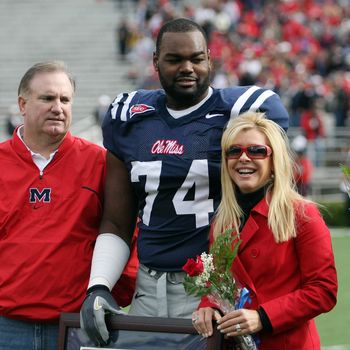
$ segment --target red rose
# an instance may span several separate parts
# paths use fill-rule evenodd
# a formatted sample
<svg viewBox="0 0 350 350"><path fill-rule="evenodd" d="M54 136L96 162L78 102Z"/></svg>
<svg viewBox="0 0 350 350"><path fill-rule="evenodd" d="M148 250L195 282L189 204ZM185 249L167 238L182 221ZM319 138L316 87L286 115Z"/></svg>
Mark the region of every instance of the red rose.
<svg viewBox="0 0 350 350"><path fill-rule="evenodd" d="M200 256L197 256L196 261L192 258L188 259L185 265L183 266L183 270L191 277L200 275L203 271L204 270L203 263Z"/></svg>

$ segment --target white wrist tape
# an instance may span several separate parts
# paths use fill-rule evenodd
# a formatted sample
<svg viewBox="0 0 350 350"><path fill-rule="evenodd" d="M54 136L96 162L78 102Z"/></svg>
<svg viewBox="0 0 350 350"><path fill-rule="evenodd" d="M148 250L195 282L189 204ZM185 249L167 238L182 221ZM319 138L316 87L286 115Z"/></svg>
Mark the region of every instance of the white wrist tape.
<svg viewBox="0 0 350 350"><path fill-rule="evenodd" d="M103 233L98 236L96 242L93 254L90 278L88 288L98 284L106 285L111 290L121 275L128 260L130 253L130 249L124 240L115 234L109 233Z"/></svg>

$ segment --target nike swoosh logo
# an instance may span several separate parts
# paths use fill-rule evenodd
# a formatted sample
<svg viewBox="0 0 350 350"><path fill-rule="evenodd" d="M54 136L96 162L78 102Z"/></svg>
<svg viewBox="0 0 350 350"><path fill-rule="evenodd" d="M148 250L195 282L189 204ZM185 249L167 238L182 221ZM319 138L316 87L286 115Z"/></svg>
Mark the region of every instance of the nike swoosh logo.
<svg viewBox="0 0 350 350"><path fill-rule="evenodd" d="M141 294L137 292L135 296L134 295L134 299L137 299L141 297L145 296L145 294Z"/></svg>
<svg viewBox="0 0 350 350"><path fill-rule="evenodd" d="M207 113L205 117L205 118L209 119L215 117L224 116L224 114Z"/></svg>

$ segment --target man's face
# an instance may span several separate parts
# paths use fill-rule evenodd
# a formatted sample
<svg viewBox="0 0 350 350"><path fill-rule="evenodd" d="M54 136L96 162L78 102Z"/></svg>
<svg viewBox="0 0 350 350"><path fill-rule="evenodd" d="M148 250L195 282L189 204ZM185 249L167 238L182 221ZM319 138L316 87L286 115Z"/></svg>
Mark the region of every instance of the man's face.
<svg viewBox="0 0 350 350"><path fill-rule="evenodd" d="M158 73L160 82L167 95L167 104L169 108L178 109L183 109L194 105L199 102L206 96L210 82L210 78L211 66L207 47L205 39L200 31L192 31L194 32L176 33L167 32L163 34L158 57L155 53L153 60L154 66Z"/></svg>
<svg viewBox="0 0 350 350"><path fill-rule="evenodd" d="M36 74L30 83L30 92L24 96L19 96L18 101L21 113L24 117L24 133L29 137L36 137L47 136L56 137L65 136L71 124L72 116L72 112L73 88L67 75L63 72L45 72Z"/></svg>

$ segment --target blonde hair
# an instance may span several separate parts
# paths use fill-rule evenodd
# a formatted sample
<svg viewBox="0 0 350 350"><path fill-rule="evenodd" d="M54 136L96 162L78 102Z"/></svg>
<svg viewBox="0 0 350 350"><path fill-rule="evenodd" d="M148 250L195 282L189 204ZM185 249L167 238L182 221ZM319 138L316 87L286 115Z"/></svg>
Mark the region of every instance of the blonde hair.
<svg viewBox="0 0 350 350"><path fill-rule="evenodd" d="M276 123L266 118L265 114L256 112L246 112L236 118L231 120L223 134L221 142L222 153L221 158L221 178L222 198L216 213L214 225L214 236L216 237L227 228L231 228L235 230L239 233L239 229L243 212L237 201L236 194L236 187L230 177L226 159L225 152L229 147L240 132L250 129L255 129L265 135L272 150L272 163L274 178L267 190L272 195L267 195L265 200L269 200L268 225L272 232L276 242L284 242L296 236L295 217L295 205L296 201L306 201L295 189L292 170L293 164L293 154L289 144L288 138L284 130Z"/></svg>

